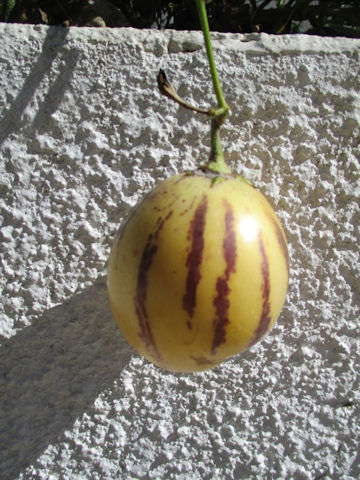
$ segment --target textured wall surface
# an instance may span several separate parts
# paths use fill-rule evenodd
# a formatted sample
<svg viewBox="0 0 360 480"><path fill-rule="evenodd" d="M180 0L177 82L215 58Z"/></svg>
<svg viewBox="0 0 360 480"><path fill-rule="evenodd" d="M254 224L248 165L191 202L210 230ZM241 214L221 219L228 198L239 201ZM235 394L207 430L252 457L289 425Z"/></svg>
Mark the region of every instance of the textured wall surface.
<svg viewBox="0 0 360 480"><path fill-rule="evenodd" d="M69 29L8 25L0 25L0 110L1 332L0 479L191 479L358 479L360 475L360 376L359 183L360 41L300 36L214 35L214 46L225 95L233 110L222 132L228 164L249 179L267 196L281 219L290 243L291 277L287 301L277 324L260 345L212 370L192 375L168 373L146 362L130 348L115 326L107 301L106 264L111 243L119 224L141 195L167 176L196 166L208 157L209 121L175 105L156 91L157 70L162 67L180 94L198 105L214 103L201 33L191 33L98 29Z"/></svg>

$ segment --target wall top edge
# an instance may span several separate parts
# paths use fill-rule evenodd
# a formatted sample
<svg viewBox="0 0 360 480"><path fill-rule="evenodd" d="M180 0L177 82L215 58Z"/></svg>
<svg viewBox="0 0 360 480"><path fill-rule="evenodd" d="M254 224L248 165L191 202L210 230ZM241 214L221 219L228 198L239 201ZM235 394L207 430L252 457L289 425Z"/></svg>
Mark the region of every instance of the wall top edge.
<svg viewBox="0 0 360 480"><path fill-rule="evenodd" d="M192 52L203 48L204 43L201 31L190 31L137 29L129 27L114 28L74 27L67 28L56 26L0 23L0 36L9 41L12 37L15 41L40 39L44 37L52 37L55 42L57 36L62 39L66 38L66 42L83 42L115 44L119 42L128 42L144 48L148 52L159 52L159 46L162 54L172 53ZM240 52L247 54L281 54L322 53L331 54L348 52L352 53L360 53L360 39L341 37L323 37L312 35L299 34L285 35L273 35L262 33L239 34L211 32L214 48Z"/></svg>

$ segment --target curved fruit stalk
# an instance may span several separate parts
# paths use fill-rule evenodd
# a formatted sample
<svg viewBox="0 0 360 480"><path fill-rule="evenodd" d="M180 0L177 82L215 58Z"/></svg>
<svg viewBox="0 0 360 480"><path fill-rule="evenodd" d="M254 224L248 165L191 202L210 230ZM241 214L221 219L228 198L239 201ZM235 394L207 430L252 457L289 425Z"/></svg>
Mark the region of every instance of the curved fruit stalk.
<svg viewBox="0 0 360 480"><path fill-rule="evenodd" d="M111 253L108 269L108 288L111 307L118 326L131 345L147 359L160 366L174 371L191 372L211 368L228 358L251 347L267 333L279 315L285 299L288 284L289 262L286 238L278 219L264 196L242 178L226 175L219 177L200 172L174 176L162 182L135 209L117 235Z"/></svg>

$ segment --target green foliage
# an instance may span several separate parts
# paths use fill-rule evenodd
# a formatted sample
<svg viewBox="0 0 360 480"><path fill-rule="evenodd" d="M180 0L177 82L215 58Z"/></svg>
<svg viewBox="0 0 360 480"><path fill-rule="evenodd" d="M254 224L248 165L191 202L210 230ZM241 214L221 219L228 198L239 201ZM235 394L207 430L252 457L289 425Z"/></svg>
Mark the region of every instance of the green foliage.
<svg viewBox="0 0 360 480"><path fill-rule="evenodd" d="M332 36L360 37L360 0L214 0L207 3L207 7L210 29L214 31L244 33L258 31L274 34L303 33ZM116 13L122 12L131 26L138 28L172 28L182 30L200 29L194 0L94 0L91 5L92 12L90 16L102 16L107 26L124 26L113 21ZM0 0L0 13L2 21L75 25L89 25L89 15L84 15L84 11L89 9L89 1L83 0ZM108 18L104 16L104 9L109 12Z"/></svg>
<svg viewBox="0 0 360 480"><path fill-rule="evenodd" d="M275 0L213 0L207 7L211 30L226 32L246 32L261 31L274 34L299 32L322 35L338 35L359 37L360 13L360 0ZM155 25L159 28L192 29L198 29L199 25L193 7L193 0L154 1L149 4L148 0L135 0L131 2L123 0L114 0L131 20L132 25L139 27L150 27Z"/></svg>
<svg viewBox="0 0 360 480"><path fill-rule="evenodd" d="M7 21L12 11L15 6L16 2L16 0L0 0L0 21Z"/></svg>

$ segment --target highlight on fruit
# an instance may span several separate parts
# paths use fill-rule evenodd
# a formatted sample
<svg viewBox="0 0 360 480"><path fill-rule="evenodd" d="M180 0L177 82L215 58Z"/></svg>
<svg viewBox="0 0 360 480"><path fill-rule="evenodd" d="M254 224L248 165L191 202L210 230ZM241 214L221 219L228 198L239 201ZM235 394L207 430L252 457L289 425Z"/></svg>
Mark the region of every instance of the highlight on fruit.
<svg viewBox="0 0 360 480"><path fill-rule="evenodd" d="M148 360L161 367L174 371L193 372L212 368L227 359L250 348L267 334L277 319L285 301L289 276L289 257L286 237L278 218L265 197L241 176L232 173L225 162L219 132L229 110L222 93L214 61L204 0L196 0L216 96L218 101L217 108L197 109L179 97L168 81L164 72L160 71L158 78L160 92L185 107L211 117L211 148L208 162L193 172L188 172L168 178L147 194L133 210L120 228L113 244L108 265L108 293L113 314L120 330L131 345Z"/></svg>

